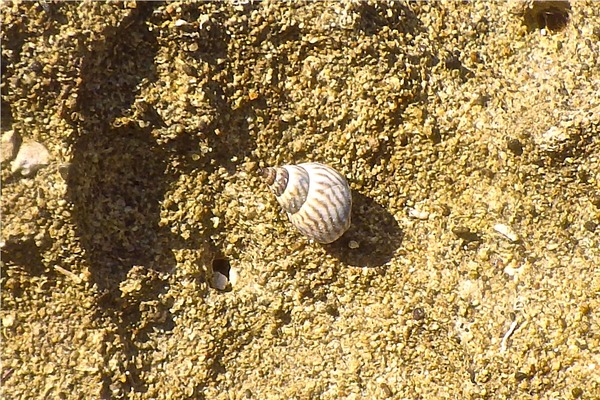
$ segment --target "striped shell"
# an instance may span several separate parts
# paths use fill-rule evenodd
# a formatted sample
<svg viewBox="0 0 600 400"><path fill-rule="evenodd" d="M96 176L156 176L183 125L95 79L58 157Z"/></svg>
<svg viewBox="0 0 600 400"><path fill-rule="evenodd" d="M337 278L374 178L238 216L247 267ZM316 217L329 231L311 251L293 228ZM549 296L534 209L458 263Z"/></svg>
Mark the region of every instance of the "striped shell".
<svg viewBox="0 0 600 400"><path fill-rule="evenodd" d="M304 163L297 165L287 165L279 167L270 167L261 170L261 174L276 196L279 203L287 214L290 220L301 233L313 240L320 243L330 243L340 238L349 227L351 222L352 197L350 188L345 178L334 169L326 165L318 163Z"/></svg>

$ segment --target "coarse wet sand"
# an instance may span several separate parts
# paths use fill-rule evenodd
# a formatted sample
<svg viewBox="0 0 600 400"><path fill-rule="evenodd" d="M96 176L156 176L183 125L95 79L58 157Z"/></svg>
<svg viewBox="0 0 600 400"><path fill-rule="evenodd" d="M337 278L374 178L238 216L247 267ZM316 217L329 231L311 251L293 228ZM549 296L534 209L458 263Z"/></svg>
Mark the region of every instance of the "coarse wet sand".
<svg viewBox="0 0 600 400"><path fill-rule="evenodd" d="M51 153L50 163L28 177L11 171L12 152L3 148L1 257L2 398L9 399L188 399L600 399L600 7L592 1L500 2L265 2L136 2L3 2L2 7L2 136L41 143ZM310 161L329 163L347 177L353 192L353 225L343 238L331 245L311 244L295 230L258 174L260 167Z"/></svg>

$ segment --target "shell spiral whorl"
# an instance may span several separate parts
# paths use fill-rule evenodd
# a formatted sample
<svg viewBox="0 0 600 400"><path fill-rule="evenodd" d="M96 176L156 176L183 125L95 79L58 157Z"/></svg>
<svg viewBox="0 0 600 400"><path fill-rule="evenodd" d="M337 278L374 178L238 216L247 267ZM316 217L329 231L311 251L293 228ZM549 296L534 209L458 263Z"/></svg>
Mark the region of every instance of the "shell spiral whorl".
<svg viewBox="0 0 600 400"><path fill-rule="evenodd" d="M329 166L319 163L304 163L296 165L287 165L279 167L269 167L261 170L261 174L276 196L279 203L287 214L290 220L300 232L319 243L330 243L340 238L349 227L351 222L351 214L352 198L350 188L345 178L338 172Z"/></svg>

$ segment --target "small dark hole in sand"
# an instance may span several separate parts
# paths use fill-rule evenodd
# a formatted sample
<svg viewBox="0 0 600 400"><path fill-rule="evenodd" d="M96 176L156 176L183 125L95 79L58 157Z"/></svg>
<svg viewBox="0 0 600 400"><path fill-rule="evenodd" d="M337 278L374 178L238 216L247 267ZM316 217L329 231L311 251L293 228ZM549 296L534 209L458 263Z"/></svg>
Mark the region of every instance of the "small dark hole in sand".
<svg viewBox="0 0 600 400"><path fill-rule="evenodd" d="M279 310L275 315L277 318L281 320L284 325L287 325L291 323L292 319L291 312L287 311Z"/></svg>
<svg viewBox="0 0 600 400"><path fill-rule="evenodd" d="M225 258L217 258L213 260L212 265L213 275L211 285L214 288L223 291L231 291L230 275L231 267L229 261Z"/></svg>
<svg viewBox="0 0 600 400"><path fill-rule="evenodd" d="M535 1L531 7L524 12L524 22L530 32L536 30L547 29L551 31L556 32L563 30L569 22L569 16L571 9L569 1L563 0L557 0L553 1Z"/></svg>
<svg viewBox="0 0 600 400"><path fill-rule="evenodd" d="M507 145L508 149L515 155L520 157L523 153L523 146L521 142L517 139L512 139L508 140Z"/></svg>

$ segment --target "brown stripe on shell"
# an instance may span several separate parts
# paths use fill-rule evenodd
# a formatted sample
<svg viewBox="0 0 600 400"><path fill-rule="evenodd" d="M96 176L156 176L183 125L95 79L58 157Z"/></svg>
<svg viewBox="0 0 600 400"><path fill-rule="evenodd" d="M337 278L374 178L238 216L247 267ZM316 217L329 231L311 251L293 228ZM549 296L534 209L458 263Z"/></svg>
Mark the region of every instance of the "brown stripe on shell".
<svg viewBox="0 0 600 400"><path fill-rule="evenodd" d="M290 219L299 230L305 235L307 230L308 232L313 231L317 229L317 223L311 218L306 215L306 213L295 213L297 214L289 215Z"/></svg>
<svg viewBox="0 0 600 400"><path fill-rule="evenodd" d="M329 171L322 169L318 169L314 171L315 176L314 181L318 177L322 178L320 182L326 182L327 180L328 186L338 185L341 186L346 186L346 182L345 182L343 177L337 174L329 173ZM336 181L334 182L330 182L334 180Z"/></svg>
<svg viewBox="0 0 600 400"><path fill-rule="evenodd" d="M331 218L336 217L334 221L340 223L345 219L343 215L343 209L345 204L348 200L344 198L344 194L339 190L335 187L319 187L315 189L315 199L319 200L323 207L327 208L327 213Z"/></svg>
<svg viewBox="0 0 600 400"><path fill-rule="evenodd" d="M274 181L276 176L276 172L275 168L269 167L265 167L267 168L261 168L257 171L261 177L269 186L273 184Z"/></svg>
<svg viewBox="0 0 600 400"><path fill-rule="evenodd" d="M286 189L288 182L289 176L288 171L284 168L276 168L268 167L260 170L259 172L261 176L270 187L273 192L276 196L280 196Z"/></svg>
<svg viewBox="0 0 600 400"><path fill-rule="evenodd" d="M310 203L306 203L303 210L309 219L313 221L317 226L319 230L322 230L324 223L327 219L328 214L321 200L314 198Z"/></svg>
<svg viewBox="0 0 600 400"><path fill-rule="evenodd" d="M288 193L285 193L285 204L281 204L285 211L291 214L295 214L301 209L305 202L309 192L310 182L310 178L308 173L303 167L292 166L297 169L294 174L295 179L293 187L288 187L287 189Z"/></svg>
<svg viewBox="0 0 600 400"><path fill-rule="evenodd" d="M328 186L320 185L313 189L315 194L319 196L325 196L331 202L335 201L337 204L341 204L346 200L344 197L344 193L342 193L342 190L339 190L338 186ZM345 188L340 185L340 188L345 189Z"/></svg>
<svg viewBox="0 0 600 400"><path fill-rule="evenodd" d="M327 209L328 214L331 220L331 223L337 225L341 224L343 220L342 210L341 209L343 206L342 202L336 198L335 201L330 197L336 193L326 192L322 195L327 198L328 202L324 202Z"/></svg>
<svg viewBox="0 0 600 400"><path fill-rule="evenodd" d="M317 236L319 236L314 233L319 232L319 229L315 221L311 221L315 225L311 225L306 223L308 221L299 221L298 218L295 218L291 221L293 222L295 227L304 235L312 239L318 240Z"/></svg>
<svg viewBox="0 0 600 400"><path fill-rule="evenodd" d="M323 230L322 221L319 217L315 217L316 212L313 211L311 207L305 205L297 214L290 215L290 219L296 227L302 233L310 238L315 240L320 241L320 232Z"/></svg>
<svg viewBox="0 0 600 400"><path fill-rule="evenodd" d="M319 242L324 243L332 242L343 234L349 225L349 212L343 212L344 204L335 204L329 203L326 197L319 198L318 196L312 196L310 202L306 204L294 218L294 222L298 229L306 235ZM341 214L347 214L345 217Z"/></svg>

